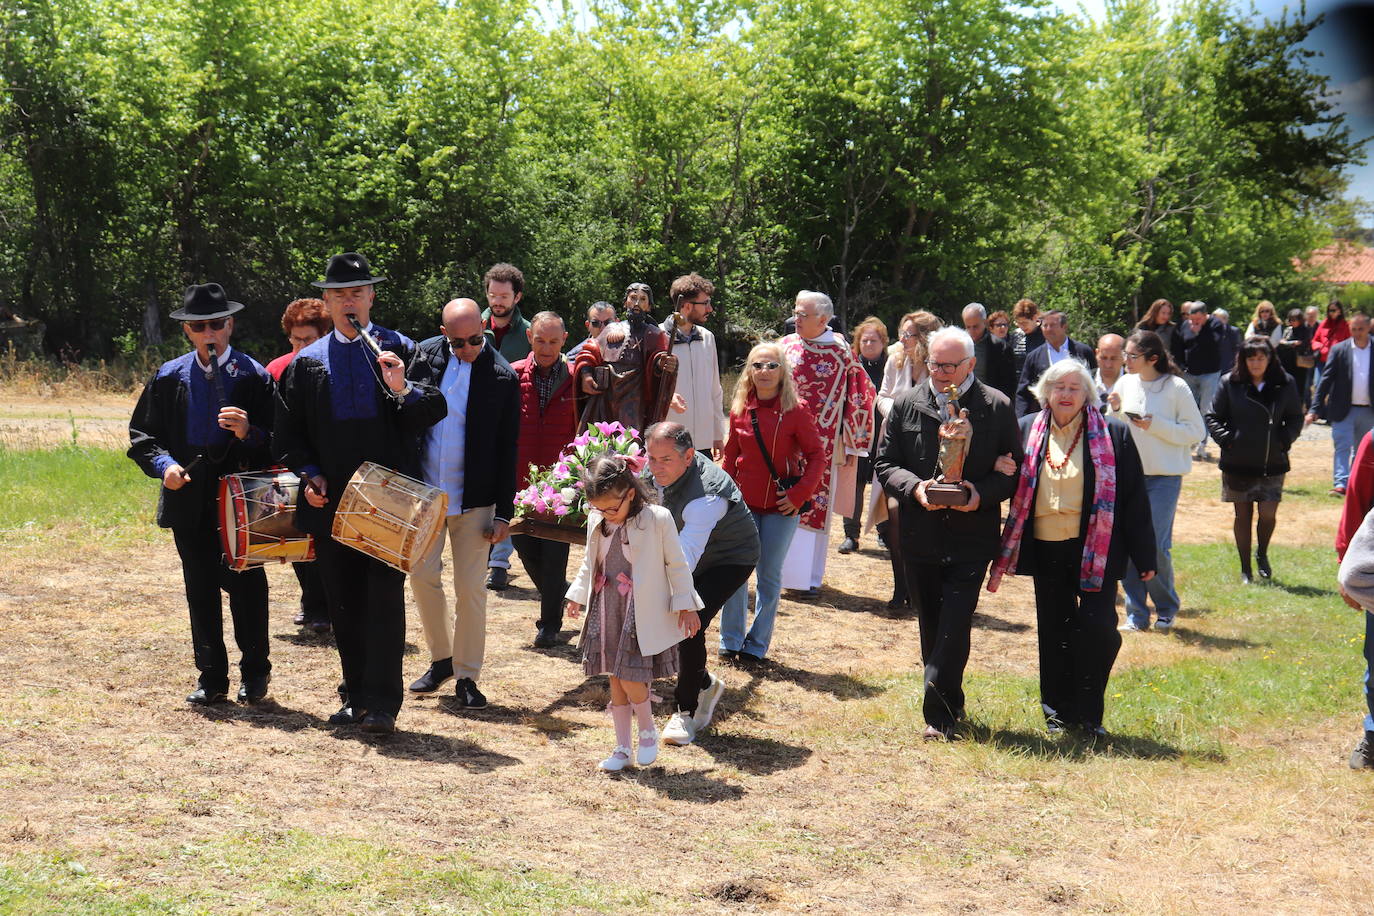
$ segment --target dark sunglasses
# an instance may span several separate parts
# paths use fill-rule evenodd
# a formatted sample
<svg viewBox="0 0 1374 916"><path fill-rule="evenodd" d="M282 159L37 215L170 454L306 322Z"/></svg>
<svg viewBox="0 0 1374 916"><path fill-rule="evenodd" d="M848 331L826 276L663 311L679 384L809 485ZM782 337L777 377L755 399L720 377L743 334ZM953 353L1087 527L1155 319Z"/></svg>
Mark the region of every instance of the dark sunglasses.
<svg viewBox="0 0 1374 916"><path fill-rule="evenodd" d="M593 328L602 328L611 322L595 319L588 319L589 326Z"/></svg>
<svg viewBox="0 0 1374 916"><path fill-rule="evenodd" d="M451 347L456 350L464 348L466 346L477 347L481 347L485 340L485 334L479 334L466 338L447 338Z"/></svg>
<svg viewBox="0 0 1374 916"><path fill-rule="evenodd" d="M196 320L184 322L192 332L199 333L209 330L218 331L224 329L229 319L226 317L222 318L207 320Z"/></svg>
<svg viewBox="0 0 1374 916"><path fill-rule="evenodd" d="M776 369L780 368L780 363L771 361L751 362L751 368L758 371L776 370Z"/></svg>

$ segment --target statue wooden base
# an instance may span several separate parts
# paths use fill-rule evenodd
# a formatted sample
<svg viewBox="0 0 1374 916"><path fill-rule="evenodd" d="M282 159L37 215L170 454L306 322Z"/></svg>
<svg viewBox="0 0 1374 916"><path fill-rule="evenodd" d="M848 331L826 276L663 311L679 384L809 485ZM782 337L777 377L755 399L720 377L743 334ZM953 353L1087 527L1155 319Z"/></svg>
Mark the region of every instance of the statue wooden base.
<svg viewBox="0 0 1374 916"><path fill-rule="evenodd" d="M961 483L943 482L934 482L928 486L925 492L927 502L931 505L942 506L962 506L967 504L971 498L968 491Z"/></svg>

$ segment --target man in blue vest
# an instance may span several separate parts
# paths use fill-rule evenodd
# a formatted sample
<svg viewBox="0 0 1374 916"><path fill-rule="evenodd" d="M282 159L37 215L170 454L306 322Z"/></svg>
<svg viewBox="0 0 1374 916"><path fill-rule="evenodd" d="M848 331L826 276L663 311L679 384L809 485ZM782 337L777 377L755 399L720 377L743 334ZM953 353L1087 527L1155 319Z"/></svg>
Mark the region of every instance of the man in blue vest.
<svg viewBox="0 0 1374 916"><path fill-rule="evenodd" d="M735 482L720 467L696 452L690 432L680 423L664 421L651 426L644 435L650 470L661 493L662 503L674 516L687 564L693 571L694 586L704 605L699 614L702 624L695 634L679 644L679 672L675 696L676 710L662 734L665 744L689 745L709 725L725 685L718 675L712 676L706 669L705 629L727 600L749 579L759 559L760 544L753 518Z"/></svg>

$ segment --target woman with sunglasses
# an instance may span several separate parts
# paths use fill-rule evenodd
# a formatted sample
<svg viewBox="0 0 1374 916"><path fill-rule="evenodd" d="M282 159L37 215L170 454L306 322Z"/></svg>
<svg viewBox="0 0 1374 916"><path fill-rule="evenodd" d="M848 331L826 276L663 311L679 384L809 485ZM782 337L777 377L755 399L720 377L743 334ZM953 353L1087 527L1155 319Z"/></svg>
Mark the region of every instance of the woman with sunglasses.
<svg viewBox="0 0 1374 916"><path fill-rule="evenodd" d="M1317 325L1312 337L1311 346L1316 362L1313 372L1312 386L1314 390L1320 383L1331 348L1342 341L1350 337L1349 325L1345 318L1343 304L1334 298L1328 305L1325 318Z"/></svg>
<svg viewBox="0 0 1374 916"><path fill-rule="evenodd" d="M1246 329L1244 337L1259 336L1267 337L1275 347L1279 346L1283 336L1284 329L1278 318L1275 306L1268 300L1261 300L1257 305L1251 321Z"/></svg>
<svg viewBox="0 0 1374 916"><path fill-rule="evenodd" d="M782 565L798 527L802 508L817 489L827 460L811 410L799 398L779 344L768 342L756 345L749 354L734 393L721 466L735 480L754 519L760 535L760 556L755 573L755 606L752 626L748 626L748 586L747 581L724 605L721 612L720 655L751 665L763 660L769 650L782 584Z"/></svg>
<svg viewBox="0 0 1374 916"><path fill-rule="evenodd" d="M1006 341L1011 345L1009 338L1011 323L1010 315L1006 311L998 310L988 315L988 327L993 336Z"/></svg>

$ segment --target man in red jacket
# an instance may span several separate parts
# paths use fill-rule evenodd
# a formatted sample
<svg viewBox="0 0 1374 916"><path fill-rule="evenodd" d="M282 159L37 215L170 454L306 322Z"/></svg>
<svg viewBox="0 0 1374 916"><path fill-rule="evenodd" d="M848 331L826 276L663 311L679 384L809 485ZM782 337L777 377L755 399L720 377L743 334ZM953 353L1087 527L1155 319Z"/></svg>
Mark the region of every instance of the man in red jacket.
<svg viewBox="0 0 1374 916"><path fill-rule="evenodd" d="M1366 516L1374 507L1374 433L1366 433L1359 444L1345 497L1342 516L1336 533L1336 548L1339 558L1343 560L1352 539ZM1368 712L1364 721L1364 738L1358 743L1348 762L1353 769L1374 768L1374 614L1361 614L1364 619L1366 630L1364 644L1366 671L1364 678L1364 690ZM1358 606L1347 596L1346 601L1358 610Z"/></svg>
<svg viewBox="0 0 1374 916"><path fill-rule="evenodd" d="M546 467L555 463L560 453L576 435L577 416L571 369L562 353L568 335L562 320L556 313L545 311L534 315L527 331L531 352L529 356L512 364L520 389L521 416L520 435L517 446L517 491L527 486L530 466ZM513 535L513 543L526 571L541 597L541 609L534 645L542 649L555 646L562 623L563 598L568 586L566 575L569 552L569 544L521 534Z"/></svg>

